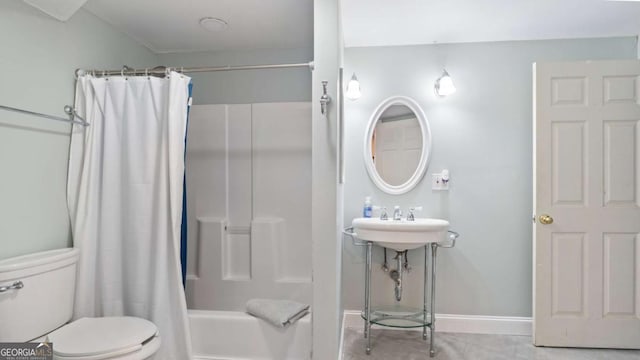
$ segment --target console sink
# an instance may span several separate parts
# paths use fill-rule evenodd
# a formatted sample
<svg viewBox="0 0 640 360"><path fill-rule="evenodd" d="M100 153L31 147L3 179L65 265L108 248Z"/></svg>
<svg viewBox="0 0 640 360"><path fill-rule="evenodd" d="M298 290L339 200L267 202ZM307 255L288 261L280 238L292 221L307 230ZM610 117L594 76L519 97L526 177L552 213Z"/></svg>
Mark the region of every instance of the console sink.
<svg viewBox="0 0 640 360"><path fill-rule="evenodd" d="M354 234L359 239L376 243L378 245L398 251L402 251L409 250L424 246L426 243L440 242L446 239L447 232L449 228L449 222L441 219L421 218L417 218L413 221L401 220L381 220L377 218L355 218L352 223Z"/></svg>

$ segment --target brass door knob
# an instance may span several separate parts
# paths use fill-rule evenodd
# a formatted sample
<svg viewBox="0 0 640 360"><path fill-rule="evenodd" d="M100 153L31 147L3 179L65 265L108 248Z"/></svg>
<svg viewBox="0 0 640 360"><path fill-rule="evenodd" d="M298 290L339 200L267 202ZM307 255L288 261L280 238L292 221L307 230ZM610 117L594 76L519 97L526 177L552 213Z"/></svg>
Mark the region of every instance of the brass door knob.
<svg viewBox="0 0 640 360"><path fill-rule="evenodd" d="M539 220L541 224L547 225L552 224L554 220L553 219L550 215L544 214L539 216Z"/></svg>

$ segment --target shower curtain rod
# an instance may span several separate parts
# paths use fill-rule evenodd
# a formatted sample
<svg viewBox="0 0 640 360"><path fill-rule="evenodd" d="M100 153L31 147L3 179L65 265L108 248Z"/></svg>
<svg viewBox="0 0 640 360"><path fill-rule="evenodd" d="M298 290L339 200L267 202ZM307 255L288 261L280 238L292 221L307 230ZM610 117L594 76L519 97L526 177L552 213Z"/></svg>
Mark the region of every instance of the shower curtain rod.
<svg viewBox="0 0 640 360"><path fill-rule="evenodd" d="M78 115L73 107L68 105L64 106L64 112L70 117L65 118L31 111L12 107L0 105L0 110L5 110L38 117L64 122L77 124L85 126L88 126L89 124L85 119Z"/></svg>
<svg viewBox="0 0 640 360"><path fill-rule="evenodd" d="M306 67L313 71L315 63L311 62L306 63L297 63L281 64L259 65L230 66L212 67L170 67L160 66L152 68L140 69L134 69L125 65L121 70L93 70L76 69L76 78L85 74L91 74L94 76L115 76L119 75L124 76L166 76L169 72L174 71L182 73L191 73L210 72L227 71L246 70L269 69L278 69L289 68Z"/></svg>

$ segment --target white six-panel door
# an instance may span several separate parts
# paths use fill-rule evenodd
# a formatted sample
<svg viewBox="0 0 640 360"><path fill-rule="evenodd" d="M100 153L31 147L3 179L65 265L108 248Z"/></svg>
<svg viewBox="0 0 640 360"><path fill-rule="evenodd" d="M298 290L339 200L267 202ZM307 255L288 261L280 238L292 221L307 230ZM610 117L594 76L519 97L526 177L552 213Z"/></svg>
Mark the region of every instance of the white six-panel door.
<svg viewBox="0 0 640 360"><path fill-rule="evenodd" d="M598 62L538 63L534 68L534 344L544 346L640 348L640 65L640 61L602 61Z"/></svg>

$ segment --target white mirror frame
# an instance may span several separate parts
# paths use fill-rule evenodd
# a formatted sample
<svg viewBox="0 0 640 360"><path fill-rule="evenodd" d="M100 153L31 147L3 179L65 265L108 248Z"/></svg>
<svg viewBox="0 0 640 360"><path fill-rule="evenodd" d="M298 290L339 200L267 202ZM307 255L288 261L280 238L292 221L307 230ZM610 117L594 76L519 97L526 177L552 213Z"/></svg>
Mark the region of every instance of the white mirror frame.
<svg viewBox="0 0 640 360"><path fill-rule="evenodd" d="M386 193L394 195L404 194L411 190L422 180L427 169L430 158L432 144L430 127L424 112L415 100L405 96L392 96L381 103L374 111L369 121L364 140L364 156L365 166L371 179L378 188ZM420 125L423 142L422 153L416 170L410 178L404 183L400 185L391 185L384 181L377 171L374 164L371 143L372 137L377 123L382 114L392 105L402 105L406 106L413 111Z"/></svg>

